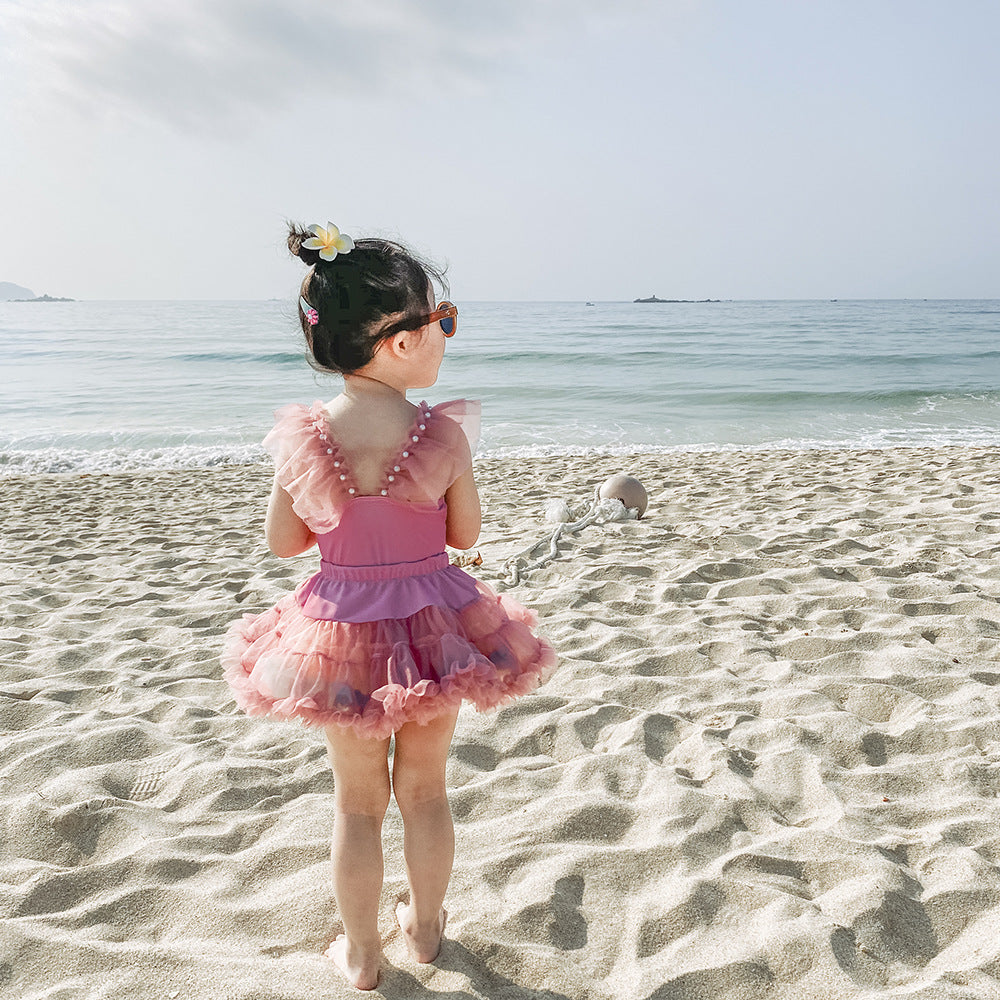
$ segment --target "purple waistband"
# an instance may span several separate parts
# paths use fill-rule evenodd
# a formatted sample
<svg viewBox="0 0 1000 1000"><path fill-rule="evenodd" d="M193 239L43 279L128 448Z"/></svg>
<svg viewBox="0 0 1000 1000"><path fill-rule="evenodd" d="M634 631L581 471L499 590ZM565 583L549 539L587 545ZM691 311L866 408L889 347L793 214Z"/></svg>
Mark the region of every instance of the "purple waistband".
<svg viewBox="0 0 1000 1000"><path fill-rule="evenodd" d="M422 575L439 570L449 565L449 558L445 551L413 562L352 566L333 563L326 560L321 560L321 572L323 577L334 580L369 581L404 578Z"/></svg>

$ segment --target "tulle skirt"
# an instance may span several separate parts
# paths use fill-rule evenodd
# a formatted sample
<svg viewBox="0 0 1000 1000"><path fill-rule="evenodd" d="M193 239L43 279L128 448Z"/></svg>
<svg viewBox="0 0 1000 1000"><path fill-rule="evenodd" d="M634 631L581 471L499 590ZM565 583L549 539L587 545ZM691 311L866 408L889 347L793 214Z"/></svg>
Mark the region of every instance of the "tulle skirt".
<svg viewBox="0 0 1000 1000"><path fill-rule="evenodd" d="M407 617L356 623L314 619L304 615L293 593L260 615L245 615L228 629L222 655L224 674L241 709L251 715L265 715L320 726L339 724L369 738L384 738L408 722L424 723L467 700L480 710L495 708L533 690L556 664L556 654L550 643L534 634L535 614L477 580L478 597L459 609L430 605Z"/></svg>

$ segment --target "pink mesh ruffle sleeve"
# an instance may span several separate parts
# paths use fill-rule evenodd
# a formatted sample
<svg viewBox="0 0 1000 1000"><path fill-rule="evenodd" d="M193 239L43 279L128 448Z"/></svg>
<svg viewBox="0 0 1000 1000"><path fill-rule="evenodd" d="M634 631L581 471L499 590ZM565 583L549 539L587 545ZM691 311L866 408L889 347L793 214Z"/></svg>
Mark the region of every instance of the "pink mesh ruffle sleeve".
<svg viewBox="0 0 1000 1000"><path fill-rule="evenodd" d="M342 509L350 499L346 477L342 472L343 461L336 443L329 439L325 417L317 416L317 406L322 411L321 403L310 408L300 404L289 404L275 411L276 423L261 443L275 461L277 480L291 498L293 511L315 534L330 531L339 524Z"/></svg>
<svg viewBox="0 0 1000 1000"><path fill-rule="evenodd" d="M481 403L471 400L453 400L428 408L425 402L420 404L420 414L411 428L409 438L393 468L394 480L389 495L400 500L415 502L437 502L456 479L470 467L480 428Z"/></svg>

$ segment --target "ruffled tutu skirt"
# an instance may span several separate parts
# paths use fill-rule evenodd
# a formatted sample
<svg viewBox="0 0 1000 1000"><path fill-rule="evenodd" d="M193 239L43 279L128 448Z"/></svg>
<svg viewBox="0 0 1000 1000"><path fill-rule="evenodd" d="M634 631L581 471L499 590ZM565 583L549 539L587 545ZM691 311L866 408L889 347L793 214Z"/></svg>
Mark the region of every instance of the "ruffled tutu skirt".
<svg viewBox="0 0 1000 1000"><path fill-rule="evenodd" d="M495 708L533 690L557 663L552 645L534 634L535 615L477 580L478 597L459 609L427 606L406 617L354 623L311 618L304 614L293 593L261 615L245 615L227 631L222 657L224 674L241 709L251 715L265 715L281 719L296 719L308 725L342 725L365 737L384 738L408 722L425 723L467 699L479 710Z"/></svg>

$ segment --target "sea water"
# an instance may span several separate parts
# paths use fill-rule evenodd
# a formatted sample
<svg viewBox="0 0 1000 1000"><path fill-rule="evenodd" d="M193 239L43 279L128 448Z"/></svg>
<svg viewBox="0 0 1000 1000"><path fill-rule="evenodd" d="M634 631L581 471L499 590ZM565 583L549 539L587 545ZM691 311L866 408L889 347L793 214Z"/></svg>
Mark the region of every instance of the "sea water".
<svg viewBox="0 0 1000 1000"><path fill-rule="evenodd" d="M688 303L564 302L462 303L458 334L449 341L438 385L410 396L434 402L463 395L483 400L484 424L480 455L506 456L712 449L874 448L931 445L1000 445L1000 301L735 301ZM307 364L293 302L120 302L0 303L0 475L192 467L257 462L264 457L259 441L272 423L272 410L285 402L333 398L341 388L339 378L315 373Z"/></svg>

